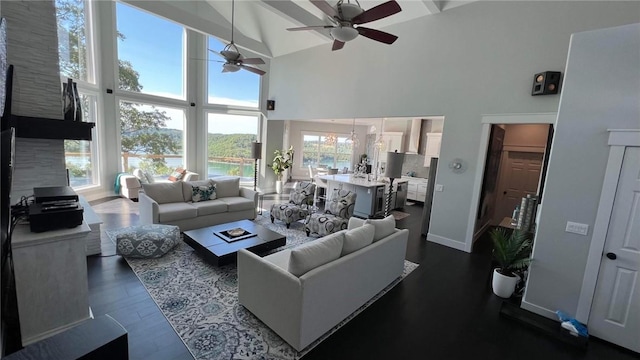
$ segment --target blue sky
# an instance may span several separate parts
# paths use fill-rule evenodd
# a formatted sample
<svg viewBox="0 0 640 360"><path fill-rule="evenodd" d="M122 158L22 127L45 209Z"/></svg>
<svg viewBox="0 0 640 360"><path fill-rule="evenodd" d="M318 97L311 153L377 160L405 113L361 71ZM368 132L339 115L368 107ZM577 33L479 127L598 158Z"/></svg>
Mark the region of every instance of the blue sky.
<svg viewBox="0 0 640 360"><path fill-rule="evenodd" d="M184 28L177 24L121 3L116 2L117 29L126 39L118 41L118 59L129 61L140 75L139 80L143 87L142 92L176 98L183 98L183 54ZM259 97L259 85L260 79L258 75L243 70L233 73L221 73L222 63L215 61L208 61L209 69L208 88L210 101L226 104L241 103L250 103L257 104ZM208 47L219 52L227 44L209 36ZM217 55L209 52L211 60L220 60ZM188 61L206 61L202 59L187 59ZM220 132L221 129L210 129L210 132ZM177 122L183 116L175 116ZM167 124L173 128L178 127Z"/></svg>

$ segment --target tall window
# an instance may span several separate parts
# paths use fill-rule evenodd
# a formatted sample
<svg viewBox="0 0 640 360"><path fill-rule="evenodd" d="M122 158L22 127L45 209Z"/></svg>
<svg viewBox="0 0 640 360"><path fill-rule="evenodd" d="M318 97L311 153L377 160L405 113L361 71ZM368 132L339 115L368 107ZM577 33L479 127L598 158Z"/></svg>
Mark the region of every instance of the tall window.
<svg viewBox="0 0 640 360"><path fill-rule="evenodd" d="M55 0L56 13L58 33L58 47L59 53L60 73L62 77L68 77L86 82L94 82L92 58L90 30L86 23L90 23L88 14L89 12L84 0Z"/></svg>
<svg viewBox="0 0 640 360"><path fill-rule="evenodd" d="M92 141L80 140L64 140L65 159L66 167L69 172L70 185L73 187L80 187L90 185L95 185L99 183L98 174L98 163L96 127L93 127ZM89 122L95 122L97 102L96 96L80 93L82 105L83 119Z"/></svg>
<svg viewBox="0 0 640 360"><path fill-rule="evenodd" d="M231 175L242 177L242 181L253 181L254 167L254 161L251 157L251 143L257 140L259 121L258 116L250 116L208 113L207 158L208 177Z"/></svg>
<svg viewBox="0 0 640 360"><path fill-rule="evenodd" d="M208 103L255 108L259 108L260 76L245 70L241 70L231 73L222 73L222 65L219 61L224 61L222 57L210 51L206 51L209 57L208 66ZM219 53L223 49L226 44L209 35L208 40L208 49L213 50Z"/></svg>
<svg viewBox="0 0 640 360"><path fill-rule="evenodd" d="M338 135L335 143L328 143L324 134L310 133L303 133L302 147L303 151L302 156L303 156L302 167L306 167L309 165L316 166L323 165L328 167L341 169L345 167L351 168L352 146L346 143L347 135Z"/></svg>
<svg viewBox="0 0 640 360"><path fill-rule="evenodd" d="M157 178L167 178L177 167L184 167L184 153L183 149L184 135L185 111L182 109L120 101L121 150L122 156L122 163L124 171L131 172L137 168L143 169Z"/></svg>
<svg viewBox="0 0 640 360"><path fill-rule="evenodd" d="M97 110L97 95L95 91L95 84L92 40L90 3L83 0L55 0L58 40L58 47L61 82L66 82L68 77L77 82L81 103L83 121L98 123ZM92 141L76 140L64 140L64 146L66 167L69 173L69 181L71 186L75 188L99 184L99 172L97 148L98 139L97 126L92 129Z"/></svg>
<svg viewBox="0 0 640 360"><path fill-rule="evenodd" d="M180 99L185 99L184 82L184 45L185 31L183 27L161 18L136 9L123 3L116 2L117 27L119 40L118 47L119 89L129 91Z"/></svg>

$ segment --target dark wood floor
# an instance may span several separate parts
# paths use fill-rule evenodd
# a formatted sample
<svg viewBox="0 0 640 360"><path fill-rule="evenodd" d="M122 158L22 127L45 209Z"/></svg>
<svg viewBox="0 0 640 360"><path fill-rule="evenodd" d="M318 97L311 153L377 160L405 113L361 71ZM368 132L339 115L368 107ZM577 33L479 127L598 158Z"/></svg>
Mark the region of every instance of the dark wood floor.
<svg viewBox="0 0 640 360"><path fill-rule="evenodd" d="M586 351L568 346L499 315L501 300L490 291L491 260L489 247L485 240L480 240L476 252L469 254L426 241L420 234L422 207L418 204L404 208L411 216L397 222L398 227L411 230L406 258L421 265L389 292L306 355L303 359L472 359L633 359L634 355L613 345L591 338ZM110 314L129 331L130 359L191 359L190 354L125 261L118 256L94 257L88 257L90 304L95 315ZM122 227L137 223L137 216L128 214L128 202L123 201L123 212L114 211L100 214L105 229ZM103 241L103 256L115 253L113 243ZM270 202L267 196L265 207Z"/></svg>

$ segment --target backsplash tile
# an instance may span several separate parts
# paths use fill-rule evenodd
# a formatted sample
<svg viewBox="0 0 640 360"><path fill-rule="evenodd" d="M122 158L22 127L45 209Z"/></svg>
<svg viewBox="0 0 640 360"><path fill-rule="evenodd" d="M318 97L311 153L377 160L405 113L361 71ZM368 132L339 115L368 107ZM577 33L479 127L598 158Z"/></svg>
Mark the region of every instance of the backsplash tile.
<svg viewBox="0 0 640 360"><path fill-rule="evenodd" d="M429 167L424 167L424 159L425 159L424 155L416 154L406 154L405 157L402 169L402 174L405 175L412 171L415 172L415 177L427 178L429 173Z"/></svg>

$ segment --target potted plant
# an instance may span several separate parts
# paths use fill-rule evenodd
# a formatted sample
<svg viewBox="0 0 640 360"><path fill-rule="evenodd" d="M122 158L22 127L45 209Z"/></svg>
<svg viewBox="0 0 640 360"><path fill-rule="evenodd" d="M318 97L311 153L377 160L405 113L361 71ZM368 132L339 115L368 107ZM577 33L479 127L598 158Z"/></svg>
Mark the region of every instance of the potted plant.
<svg viewBox="0 0 640 360"><path fill-rule="evenodd" d="M277 178L276 185L276 191L279 195L282 191L282 180L283 172L288 169L292 167L294 154L293 145L289 149L285 150L274 150L274 157L272 163L270 165L275 174Z"/></svg>
<svg viewBox="0 0 640 360"><path fill-rule="evenodd" d="M490 235L494 246L493 253L493 259L499 264L498 268L494 269L492 283L493 292L498 296L503 298L507 298L511 297L520 278L516 274L517 271L525 269L531 261L530 257L532 244L529 234L523 231L515 230L511 231L504 228L498 227L493 230Z"/></svg>

